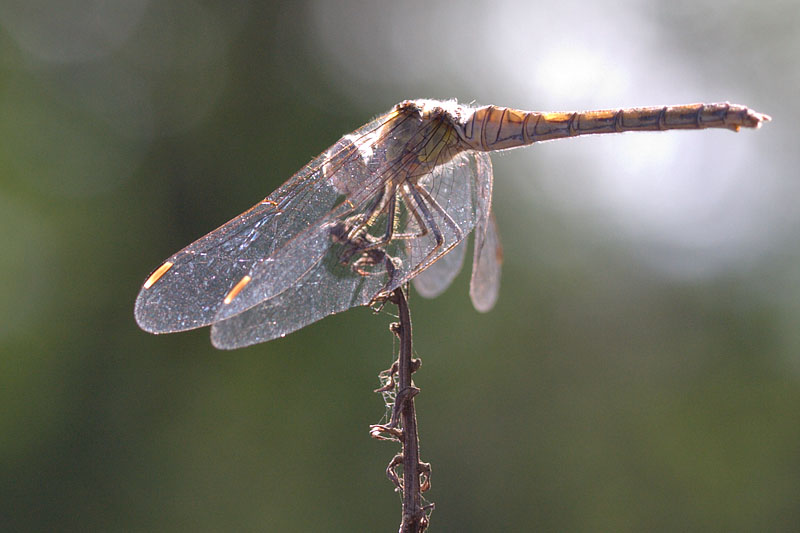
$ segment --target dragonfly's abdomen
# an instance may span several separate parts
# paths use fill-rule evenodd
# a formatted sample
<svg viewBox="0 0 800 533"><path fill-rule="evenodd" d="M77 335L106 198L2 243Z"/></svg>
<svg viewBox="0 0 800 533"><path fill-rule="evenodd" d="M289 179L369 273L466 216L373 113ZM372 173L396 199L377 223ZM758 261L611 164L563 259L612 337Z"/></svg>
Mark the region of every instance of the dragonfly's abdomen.
<svg viewBox="0 0 800 533"><path fill-rule="evenodd" d="M675 129L690 129L723 128L737 131L742 127L756 128L770 117L753 111L743 106L726 103L690 104L686 105L577 112L528 112L490 105L476 109L464 124L463 138L471 148L482 151L493 151L528 145L536 142L580 135L637 131L657 131Z"/></svg>

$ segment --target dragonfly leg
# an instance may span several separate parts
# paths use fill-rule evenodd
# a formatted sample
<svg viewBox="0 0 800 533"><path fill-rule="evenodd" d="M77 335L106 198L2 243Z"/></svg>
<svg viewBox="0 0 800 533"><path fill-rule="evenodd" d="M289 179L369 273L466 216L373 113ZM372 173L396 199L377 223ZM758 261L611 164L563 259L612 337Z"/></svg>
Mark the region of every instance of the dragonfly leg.
<svg viewBox="0 0 800 533"><path fill-rule="evenodd" d="M449 215L424 188L408 181L405 190L413 200L413 203L420 212L419 216L424 219L424 223L433 234L435 245L422 261L418 263L414 270L407 275L408 280L432 264L431 258L445 254L463 239L463 233L461 229ZM432 213L436 212L444 223L452 229L455 236L453 240L444 251L439 251L445 244L445 238Z"/></svg>
<svg viewBox="0 0 800 533"><path fill-rule="evenodd" d="M413 239L422 237L428 234L428 229L417 211L409 205L408 198L404 195L408 210L414 218L420 230L412 233L396 233L395 226L399 204L399 198L395 187L390 193L384 196L389 199L378 209L374 209L374 214L367 218L375 217L386 209L386 219L385 230L382 236L378 237L367 233L370 237L370 243L364 250L372 248L384 247L392 241L396 239ZM364 223L353 227L351 233L354 237L357 232L368 225L368 221Z"/></svg>
<svg viewBox="0 0 800 533"><path fill-rule="evenodd" d="M353 216L347 219L350 236L355 237L358 232L369 225L386 209L387 205L391 203L394 194L394 190L390 185L381 189L380 193L376 194L373 200L364 212Z"/></svg>
<svg viewBox="0 0 800 533"><path fill-rule="evenodd" d="M394 229L396 217L397 201L396 188L391 193L390 197L382 208L387 209L385 231L381 237L374 237L370 239L370 244L363 250L365 251L371 248L378 248L386 245L395 237Z"/></svg>
<svg viewBox="0 0 800 533"><path fill-rule="evenodd" d="M413 207L413 205L406 194L402 193L408 210L415 220L420 231L413 233L406 233L394 234L392 238L401 239L406 239L408 240L427 236L429 232L428 226L423 219L418 210Z"/></svg>
<svg viewBox="0 0 800 533"><path fill-rule="evenodd" d="M376 246L375 241L380 239L369 234L365 226L358 227L357 222L351 218L332 225L329 231L333 241L344 245L339 259L342 264L347 264L355 255L359 256L352 266L354 271L363 276L387 274L388 278L386 286L387 288L393 284L397 275L396 259L392 258L383 248ZM368 268L382 265L383 270L375 271ZM358 229L354 230L355 225Z"/></svg>
<svg viewBox="0 0 800 533"><path fill-rule="evenodd" d="M346 264L357 257L350 267L359 275L366 276L387 274L387 280L382 290L377 293L374 300L382 300L386 294L397 286L399 272L396 258L390 257L385 247L395 239L413 240L432 234L433 245L422 260L416 263L416 267L402 276L407 280L412 278L432 264L434 260L451 249L463 239L463 231L422 185L418 185L414 180L407 180L399 189L409 215L415 220L418 231L406 233L395 233L397 212L399 204L398 187L388 184L375 198L364 213L353 216L332 225L329 231L333 241L344 245L339 258L341 264ZM372 235L369 231L369 226L382 212L386 213L385 232L380 236ZM447 227L452 238L447 239L439 223Z"/></svg>

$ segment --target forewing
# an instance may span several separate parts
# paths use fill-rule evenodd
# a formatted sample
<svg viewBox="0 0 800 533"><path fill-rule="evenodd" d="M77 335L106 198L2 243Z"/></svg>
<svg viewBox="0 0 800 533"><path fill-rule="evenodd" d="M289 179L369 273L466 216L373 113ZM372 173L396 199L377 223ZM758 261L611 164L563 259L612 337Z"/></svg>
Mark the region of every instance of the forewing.
<svg viewBox="0 0 800 533"><path fill-rule="evenodd" d="M374 142L374 137L389 116L385 114L345 137L312 161L268 197L248 211L175 254L153 273L141 290L135 303L135 318L142 329L154 333L169 333L207 326L215 321L226 297L240 282L266 260L286 248L286 244L303 234L308 241L308 231L318 229L322 221L329 219L337 207L345 214L349 205L356 205L380 188L379 175L373 175L371 183L359 174L365 167L362 148ZM284 272L280 281L284 288L307 273L315 252L319 260L319 250L310 249L305 262L289 261L296 269ZM271 280L260 278L259 283L269 285ZM354 186L361 176L361 187Z"/></svg>
<svg viewBox="0 0 800 533"><path fill-rule="evenodd" d="M384 184L403 169L386 160L385 151L380 148L391 133L391 127L379 129L369 126L344 137L329 150L315 172L318 176L313 191L308 195L312 200L305 205L291 206L292 212L329 203L323 198L333 197L338 201L328 209L316 209L317 215L308 221L298 225L298 230L289 238L278 242L274 252L255 263L240 287L235 292L235 296L219 308L215 321L227 320L281 294L292 287L316 268L333 244L330 233L331 226L353 214L364 213L377 195L381 194ZM346 270L343 265L332 260L325 263L327 268L338 272ZM316 196L323 197L321 202L313 200ZM302 213L298 217L310 218Z"/></svg>
<svg viewBox="0 0 800 533"><path fill-rule="evenodd" d="M281 213L272 204L261 202L248 211L198 240L172 256L150 277L138 295L135 305L136 321L142 329L154 333L166 333L186 330L209 325L213 320L226 294L235 282L247 273L257 261L271 250L274 235L283 218ZM159 271L164 273L157 277Z"/></svg>

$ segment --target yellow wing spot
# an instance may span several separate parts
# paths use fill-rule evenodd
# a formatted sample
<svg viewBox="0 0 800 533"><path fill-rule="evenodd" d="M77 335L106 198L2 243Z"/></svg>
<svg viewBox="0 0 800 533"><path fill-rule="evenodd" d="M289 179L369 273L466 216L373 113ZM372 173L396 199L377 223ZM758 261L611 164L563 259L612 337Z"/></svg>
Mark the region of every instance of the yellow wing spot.
<svg viewBox="0 0 800 533"><path fill-rule="evenodd" d="M230 304L231 302L239 293L252 279L249 275L245 275L229 292L226 296L224 300L224 304Z"/></svg>
<svg viewBox="0 0 800 533"><path fill-rule="evenodd" d="M151 275L145 282L143 288L148 289L152 286L169 270L175 265L171 262L168 261L163 264L157 269Z"/></svg>

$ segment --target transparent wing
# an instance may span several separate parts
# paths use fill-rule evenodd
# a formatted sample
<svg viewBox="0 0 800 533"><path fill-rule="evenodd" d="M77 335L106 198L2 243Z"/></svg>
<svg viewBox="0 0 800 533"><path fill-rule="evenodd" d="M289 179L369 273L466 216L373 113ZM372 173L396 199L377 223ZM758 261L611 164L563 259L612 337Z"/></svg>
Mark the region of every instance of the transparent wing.
<svg viewBox="0 0 800 533"><path fill-rule="evenodd" d="M392 240L385 248L385 260L392 264L377 262L366 275L358 272L349 264L342 264L342 244L331 243L324 230L325 224L306 230L275 256L276 260L261 262L252 274L252 280L232 302L220 311L212 328L212 342L218 348L233 349L281 337L333 313L337 313L358 305L367 305L379 293L393 290L411 279L421 267L437 268L437 261L458 245L475 226L477 219L474 194L479 164L476 159L485 155L468 152L455 157L449 163L435 167L434 171L418 182L430 199L423 200L431 221L438 226L444 241L439 247L432 231L423 232L412 213L401 212L397 233L420 234L416 237ZM320 257L308 267L304 276L268 298L260 299L264 292L251 298L244 294L252 284L266 286L260 280L280 275L281 269L295 261L302 261L300 250L314 249ZM442 279L453 278L450 265ZM431 200L443 203L434 208ZM426 275L426 269L418 275Z"/></svg>
<svg viewBox="0 0 800 533"><path fill-rule="evenodd" d="M494 306L499 292L500 275L502 260L502 250L496 223L491 207L493 180L493 174L491 160L488 156L476 159L477 200L478 220L476 224L472 274L470 284L470 296L474 306L479 312L487 312Z"/></svg>
<svg viewBox="0 0 800 533"><path fill-rule="evenodd" d="M476 229L473 269L470 284L470 296L474 306L479 312L487 312L492 309L496 302L499 293L502 253L497 226L493 213L491 213L486 222L485 231L481 231L481 228Z"/></svg>
<svg viewBox="0 0 800 533"><path fill-rule="evenodd" d="M283 336L329 315L347 310L351 307L368 304L372 298L384 286L384 280L378 276L362 276L339 264L332 250L329 257L325 257L302 279L278 295L229 318L214 323L211 330L211 339L214 346L221 349L232 349L251 345Z"/></svg>
<svg viewBox="0 0 800 533"><path fill-rule="evenodd" d="M139 293L135 306L135 318L142 329L155 333L177 332L209 325L215 320L226 296L237 283L260 263L269 258L306 229L319 226L319 221L330 217L332 212L339 206L339 214L346 213L350 206L357 205L382 187L382 176L375 172L369 173L361 148L376 142L375 136L393 115L387 114L369 123L341 140L307 165L268 197L248 211L173 255L152 274ZM290 283L306 274L307 270L284 272L283 283ZM308 251L319 256L321 250Z"/></svg>
<svg viewBox="0 0 800 533"><path fill-rule="evenodd" d="M445 291L461 270L466 252L466 239L463 239L455 248L440 258L428 268L415 277L412 281L417 292L422 296L426 298L435 298Z"/></svg>
<svg viewBox="0 0 800 533"><path fill-rule="evenodd" d="M175 332L204 326L211 323L232 283L244 276L272 245L272 239L283 215L272 204L260 203L247 212L207 235L170 257L158 271L169 265L169 269L148 288L148 283L155 278L155 272L149 279L138 295L135 305L135 319L142 329L155 333Z"/></svg>
<svg viewBox="0 0 800 533"><path fill-rule="evenodd" d="M423 297L433 298L445 291L461 270L466 250L466 235L480 218L480 206L477 195L480 177L479 172L482 167L481 161L488 156L482 153L474 153L466 161L466 168L457 169L453 172L452 179L445 178L436 180L433 174L430 179L421 180L421 185L429 191L433 199L444 211L461 219L461 224L466 232L454 248L441 256L427 268L413 278L414 287ZM465 224L464 216L469 216L471 220Z"/></svg>

